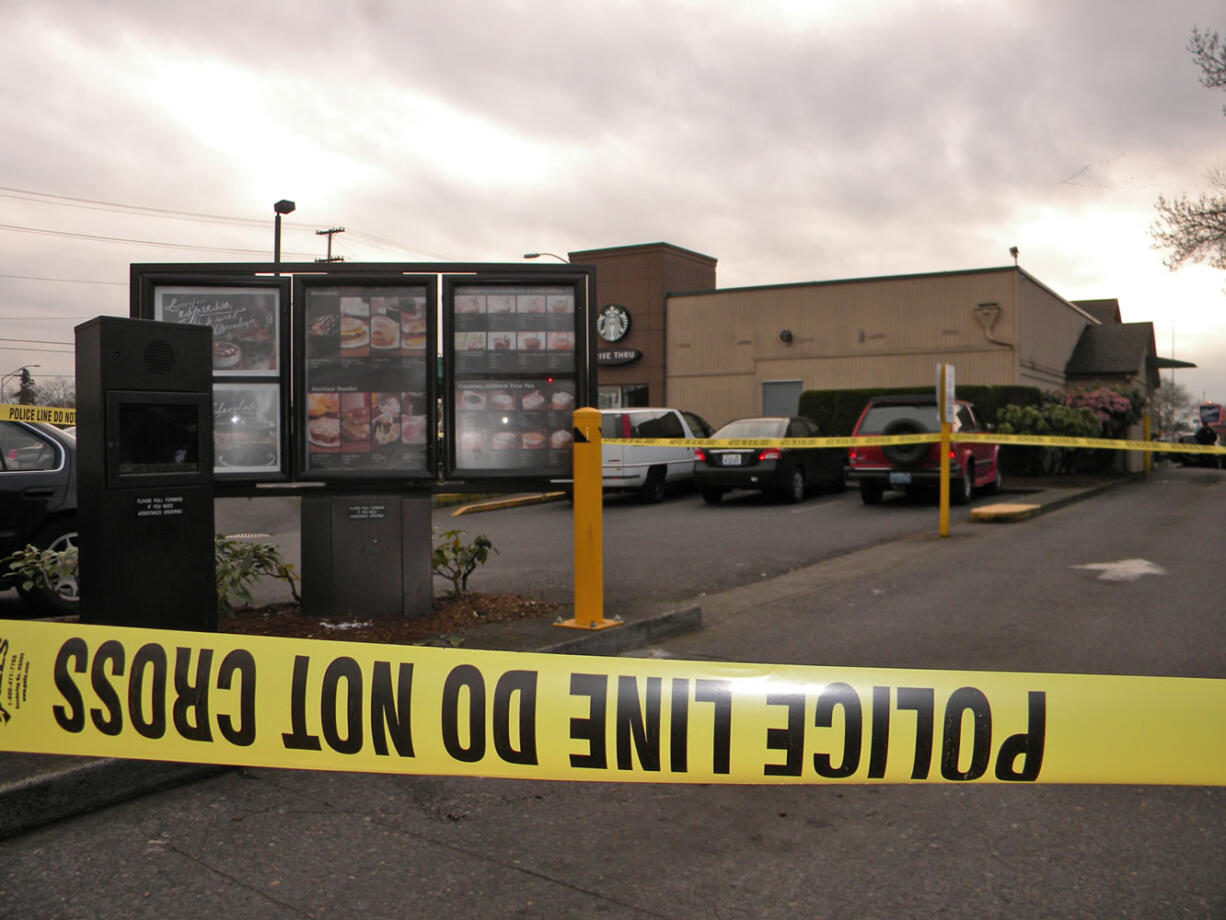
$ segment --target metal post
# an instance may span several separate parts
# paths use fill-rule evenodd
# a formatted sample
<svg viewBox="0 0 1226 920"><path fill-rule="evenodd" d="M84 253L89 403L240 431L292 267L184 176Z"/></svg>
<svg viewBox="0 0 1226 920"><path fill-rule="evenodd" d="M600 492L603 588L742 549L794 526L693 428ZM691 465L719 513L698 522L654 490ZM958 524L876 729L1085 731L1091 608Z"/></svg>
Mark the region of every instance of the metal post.
<svg viewBox="0 0 1226 920"><path fill-rule="evenodd" d="M946 364L941 364L939 370L938 394L940 426L939 533L940 537L947 537L949 532L950 472L951 425L947 420L947 373L952 369Z"/></svg>
<svg viewBox="0 0 1226 920"><path fill-rule="evenodd" d="M602 500L601 416L599 410L585 407L575 410L573 417L574 432L573 453L574 618L554 624L561 627L585 629L603 629L621 625L621 620L605 620L603 616Z"/></svg>

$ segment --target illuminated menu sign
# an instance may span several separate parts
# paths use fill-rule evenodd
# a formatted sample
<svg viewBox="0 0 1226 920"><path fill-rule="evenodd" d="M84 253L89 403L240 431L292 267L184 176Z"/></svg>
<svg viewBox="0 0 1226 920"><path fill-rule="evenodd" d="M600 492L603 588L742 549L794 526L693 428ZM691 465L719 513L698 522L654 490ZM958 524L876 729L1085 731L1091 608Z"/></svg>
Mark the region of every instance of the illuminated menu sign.
<svg viewBox="0 0 1226 920"><path fill-rule="evenodd" d="M209 326L213 332L212 355L214 434L214 475L218 480L235 479L272 481L285 478L288 471L285 459L287 398L282 383L288 363L288 336L285 328L290 285L278 279L227 283L197 278L151 281L146 293L150 318L166 322Z"/></svg>
<svg viewBox="0 0 1226 920"><path fill-rule="evenodd" d="M298 401L300 478L305 480L358 477L433 478L434 387L429 370L436 364L434 279L338 284L336 279L298 279L295 283L296 317L299 323L301 397Z"/></svg>
<svg viewBox="0 0 1226 920"><path fill-rule="evenodd" d="M576 316L583 288L575 283L465 283L450 278L444 294L444 325L454 404L448 413L449 475L468 478L564 476L570 474L573 416L578 397L578 342Z"/></svg>

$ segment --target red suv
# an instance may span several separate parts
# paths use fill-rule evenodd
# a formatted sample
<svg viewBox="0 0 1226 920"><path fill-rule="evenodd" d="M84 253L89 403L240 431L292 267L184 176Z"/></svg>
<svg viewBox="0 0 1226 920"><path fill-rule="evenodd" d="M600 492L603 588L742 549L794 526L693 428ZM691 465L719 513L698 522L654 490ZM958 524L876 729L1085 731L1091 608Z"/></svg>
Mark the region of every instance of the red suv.
<svg viewBox="0 0 1226 920"><path fill-rule="evenodd" d="M886 489L900 489L910 492L939 488L940 452L937 442L856 447L849 451L848 481L858 482L864 504L879 504ZM994 493L1000 488L999 444L958 442L957 434L988 431L980 423L970 403L957 399L953 424L950 465L952 503L968 504L975 488ZM940 433L937 401L933 395L881 396L872 398L861 414L853 431L853 436Z"/></svg>

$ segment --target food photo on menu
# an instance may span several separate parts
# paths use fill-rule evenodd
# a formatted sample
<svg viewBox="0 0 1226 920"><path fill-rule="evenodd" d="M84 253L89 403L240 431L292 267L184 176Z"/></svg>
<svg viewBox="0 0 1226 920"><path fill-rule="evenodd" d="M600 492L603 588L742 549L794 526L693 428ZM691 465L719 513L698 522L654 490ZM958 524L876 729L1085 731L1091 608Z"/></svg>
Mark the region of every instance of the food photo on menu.
<svg viewBox="0 0 1226 920"><path fill-rule="evenodd" d="M371 434L375 446L382 447L400 443L402 435L401 419L402 401L399 393L371 393L370 398L371 420Z"/></svg>
<svg viewBox="0 0 1226 920"><path fill-rule="evenodd" d="M340 300L339 345L342 357L364 357L370 354L370 307L366 300L360 297L342 296Z"/></svg>
<svg viewBox="0 0 1226 920"><path fill-rule="evenodd" d="M424 300L418 304L416 297L413 304L402 308L400 315L400 344L403 355L424 355L427 347L428 323Z"/></svg>
<svg viewBox="0 0 1226 920"><path fill-rule="evenodd" d="M368 393L340 393L341 451L347 453L359 453L369 451L371 446L371 413L368 398Z"/></svg>
<svg viewBox="0 0 1226 920"><path fill-rule="evenodd" d="M307 431L308 451L313 452L334 452L340 449L340 402L338 393L310 393L308 397L308 412Z"/></svg>

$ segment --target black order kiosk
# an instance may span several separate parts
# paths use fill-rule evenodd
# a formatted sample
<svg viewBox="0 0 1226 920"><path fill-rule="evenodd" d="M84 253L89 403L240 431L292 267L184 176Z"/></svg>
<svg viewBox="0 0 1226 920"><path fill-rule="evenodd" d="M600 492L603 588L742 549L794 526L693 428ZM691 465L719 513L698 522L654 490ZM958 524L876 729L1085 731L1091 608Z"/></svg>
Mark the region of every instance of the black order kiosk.
<svg viewBox="0 0 1226 920"><path fill-rule="evenodd" d="M76 328L76 373L78 397L79 539L80 609L82 622L130 626L216 630L217 620L214 549L212 355L213 336L209 327L101 316Z"/></svg>

